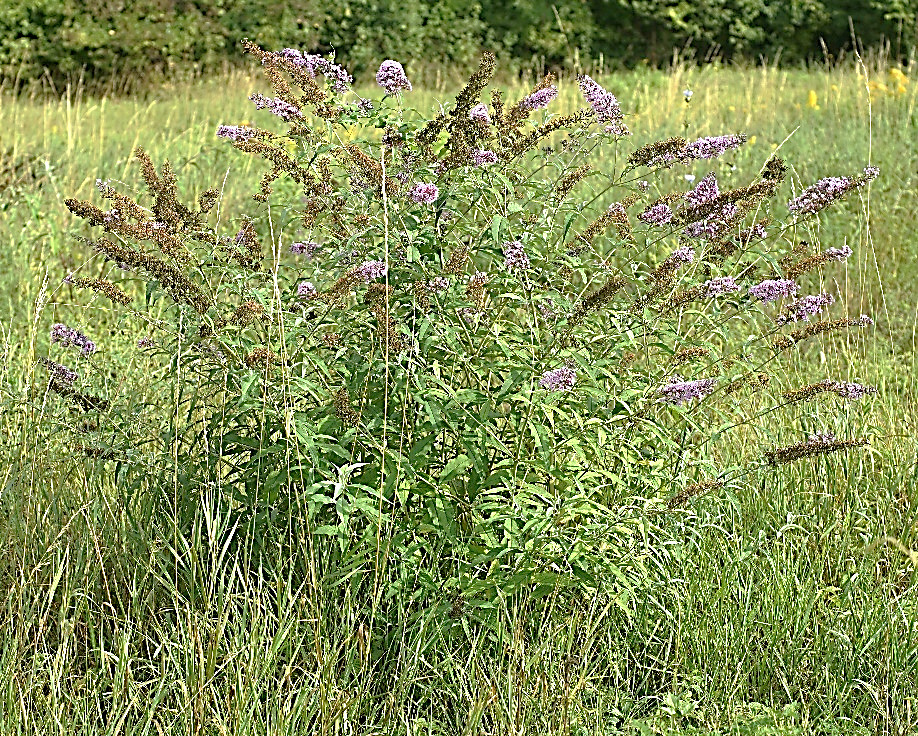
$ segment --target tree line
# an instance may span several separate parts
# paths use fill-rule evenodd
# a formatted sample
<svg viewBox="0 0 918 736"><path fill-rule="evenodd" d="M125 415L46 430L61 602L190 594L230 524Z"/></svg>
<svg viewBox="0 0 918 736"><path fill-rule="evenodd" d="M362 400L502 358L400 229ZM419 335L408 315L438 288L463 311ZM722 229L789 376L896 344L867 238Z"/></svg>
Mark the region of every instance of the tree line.
<svg viewBox="0 0 918 736"><path fill-rule="evenodd" d="M476 0L290 0L281 3L274 0L6 0L0 8L0 73L4 78L65 80L79 75L96 82L117 78L140 83L166 77L205 72L240 60L238 41L247 35L268 48L291 46L306 51L331 52L357 76L366 75L384 58L400 59L417 74L431 68L464 71L485 47L496 52L504 65L520 69L534 65L563 67L578 61L604 59L608 66L663 65L677 52L703 58L782 61L790 64L835 57L850 49L855 35L864 46L886 45L895 55L906 56L918 38L918 0Z"/></svg>

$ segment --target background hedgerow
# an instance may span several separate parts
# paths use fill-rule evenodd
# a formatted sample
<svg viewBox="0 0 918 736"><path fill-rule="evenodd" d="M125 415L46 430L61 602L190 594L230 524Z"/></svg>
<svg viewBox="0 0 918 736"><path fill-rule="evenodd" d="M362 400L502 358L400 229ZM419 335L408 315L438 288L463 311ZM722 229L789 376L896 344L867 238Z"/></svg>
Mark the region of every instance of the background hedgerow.
<svg viewBox="0 0 918 736"><path fill-rule="evenodd" d="M697 83L689 104L673 79L674 129L647 130L624 116L633 136L620 140L586 115L521 156L530 128L479 127L461 118L426 151L417 143L424 117L403 108L413 96L375 101L372 113L355 105L338 117L336 96L319 100L336 125L307 110L302 122L282 85L262 92L294 129L262 110L217 121L262 131L223 142L269 159L237 170L260 175L278 163L288 176L264 183L275 190L260 208L195 186L174 188L172 170L140 160L147 191L125 159L89 204L71 206L96 226L79 231L105 254L66 264L46 286L29 339L9 351L27 350L31 391L11 401L8 540L31 539L9 557L9 580L29 569L7 598L17 624L4 652L4 716L43 726L49 712L79 731L122 722L127 729L310 730L355 724L388 732L421 728L450 732L526 728L561 733L603 728L724 727L736 719L803 730L841 718L853 729L886 717L907 730L915 661L907 620L915 597L909 574L909 479L868 407L842 398L851 379L880 384L865 358L907 346L907 330L867 342L862 332L822 333L775 357L774 338L822 321L780 321L796 298L831 293L829 321L883 310L843 308L862 289L844 280L871 246L864 227L865 184L819 216L784 221L787 203L826 174L857 174L869 160L879 161L881 192L897 168L855 149L819 161L728 227L741 196L698 202L716 176L723 193L770 182L767 153L748 168L752 138L720 159L644 167L624 177L632 151L663 133L695 140L730 129L683 130L715 94ZM872 436L875 446L768 470L768 453L807 454L833 443L828 429L846 440ZM750 287L793 274L805 288L788 295L785 308L747 296ZM895 417L896 368L889 368L878 402ZM573 85L527 119L556 121L552 110L578 93ZM878 126L911 114L877 95ZM765 241L731 238L767 215ZM50 197L67 196L52 170L37 167ZM127 311L84 289L96 289L133 298ZM638 216L664 204L673 214L659 226ZM553 94L520 90L506 99L540 104ZM211 169L192 158L175 167L187 174ZM11 202L37 201L17 182ZM675 409L659 401L707 393ZM57 230L41 207L31 223ZM715 238L682 240L683 227ZM462 277L454 266L468 246ZM681 142L663 150L686 157Z"/></svg>
<svg viewBox="0 0 918 736"><path fill-rule="evenodd" d="M237 39L250 34L272 48L291 46L318 53L333 52L359 78L368 78L387 55L409 61L410 73L418 82L459 78L474 68L480 48L496 50L505 70L580 68L601 59L600 67L670 64L674 57L755 61L763 59L788 64L835 60L850 54L853 48L882 50L901 61L911 57L918 38L918 7L915 0L709 0L689 3L673 0L532 0L463 2L451 0L295 0L279 4L270 0L134 0L128 3L111 0L6 0L0 11L0 78L12 85L39 83L58 92L78 81L96 90L119 91L150 89L151 83L213 73L238 64Z"/></svg>

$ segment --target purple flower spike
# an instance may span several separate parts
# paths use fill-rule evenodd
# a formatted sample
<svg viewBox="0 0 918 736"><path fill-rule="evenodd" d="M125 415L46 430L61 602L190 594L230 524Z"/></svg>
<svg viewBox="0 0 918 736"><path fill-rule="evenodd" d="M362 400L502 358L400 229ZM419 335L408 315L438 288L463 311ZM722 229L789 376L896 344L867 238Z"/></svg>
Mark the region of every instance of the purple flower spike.
<svg viewBox="0 0 918 736"><path fill-rule="evenodd" d="M739 242L747 243L752 240L757 239L764 239L767 235L767 231L764 224L760 223L755 223L754 225L741 231L738 236Z"/></svg>
<svg viewBox="0 0 918 736"><path fill-rule="evenodd" d="M293 242L290 246L290 252L299 255L304 255L310 260L322 247L319 243L311 242Z"/></svg>
<svg viewBox="0 0 918 736"><path fill-rule="evenodd" d="M558 95L558 90L555 85L551 85L528 96L521 101L520 105L522 109L529 112L547 107Z"/></svg>
<svg viewBox="0 0 918 736"><path fill-rule="evenodd" d="M652 225L661 226L665 225L672 221L674 214L672 209L666 203L660 203L649 208L638 215L638 219Z"/></svg>
<svg viewBox="0 0 918 736"><path fill-rule="evenodd" d="M720 277L706 281L703 285L705 287L707 297L712 298L739 291L740 287L734 277Z"/></svg>
<svg viewBox="0 0 918 736"><path fill-rule="evenodd" d="M811 295L800 298L789 304L785 307L785 311L776 318L777 324L785 324L798 321L809 321L810 318L821 313L836 300L830 293L822 293L817 295Z"/></svg>
<svg viewBox="0 0 918 736"><path fill-rule="evenodd" d="M730 135L725 135L700 138L685 145L678 155L683 161L709 159L717 158L729 150L737 148L746 141L746 136Z"/></svg>
<svg viewBox="0 0 918 736"><path fill-rule="evenodd" d="M65 347L73 346L79 348L83 355L89 355L95 353L97 349L96 344L87 338L83 333L76 329L68 327L61 323L55 323L51 329L51 343L61 343Z"/></svg>
<svg viewBox="0 0 918 736"><path fill-rule="evenodd" d="M799 289L798 285L794 280L779 279L777 280L766 280L749 288L749 295L755 299L762 302L771 302L776 301L782 298L790 298L794 297Z"/></svg>
<svg viewBox="0 0 918 736"><path fill-rule="evenodd" d="M858 400L868 395L874 395L878 393L878 388L857 383L832 381L826 378L825 384L830 390L840 397L852 400Z"/></svg>
<svg viewBox="0 0 918 736"><path fill-rule="evenodd" d="M216 132L216 136L237 142L248 140L255 135L255 130L251 128L240 126L220 125Z"/></svg>
<svg viewBox="0 0 918 736"><path fill-rule="evenodd" d="M306 281L298 283L297 292L297 297L302 300L310 300L315 299L318 295L318 290L312 282Z"/></svg>
<svg viewBox="0 0 918 736"><path fill-rule="evenodd" d="M374 105L372 100L365 98L359 98L357 102L351 103L359 115L365 116L369 116L372 112L374 108Z"/></svg>
<svg viewBox="0 0 918 736"><path fill-rule="evenodd" d="M367 284L376 279L384 277L388 273L388 268L386 262L375 260L370 260L363 263L353 271L353 275L360 280Z"/></svg>
<svg viewBox="0 0 918 736"><path fill-rule="evenodd" d="M613 123L621 120L623 116L617 98L587 75L580 75L578 79L580 89L585 99L592 109L599 123Z"/></svg>
<svg viewBox="0 0 918 736"><path fill-rule="evenodd" d="M717 198L720 194L718 184L714 173L710 173L701 180L692 191L687 193L684 197L688 204L694 207L703 205Z"/></svg>
<svg viewBox="0 0 918 736"><path fill-rule="evenodd" d="M702 379L685 381L679 376L673 376L669 384L659 389L661 396L660 401L671 405L678 406L695 399L701 400L713 392L718 382L718 378Z"/></svg>
<svg viewBox="0 0 918 736"><path fill-rule="evenodd" d="M788 202L788 208L792 213L804 215L816 213L827 207L850 191L876 178L880 172L877 167L870 166L865 168L862 177L854 179L847 177L827 177L804 189L799 196Z"/></svg>
<svg viewBox="0 0 918 736"><path fill-rule="evenodd" d="M503 243L503 251L505 259L505 266L509 272L529 270L531 264L523 245L520 241L511 241Z"/></svg>
<svg viewBox="0 0 918 736"><path fill-rule="evenodd" d="M681 246L673 251L667 260L672 262L674 265L691 263L694 259L695 255L695 250L688 246Z"/></svg>
<svg viewBox="0 0 918 736"><path fill-rule="evenodd" d="M836 437L834 433L830 431L811 434L807 440L807 444L812 445L823 445L830 444L836 441Z"/></svg>
<svg viewBox="0 0 918 736"><path fill-rule="evenodd" d="M380 66L376 74L376 81L385 91L387 95L394 95L401 90L412 91L412 86L406 75L402 64L393 60L384 60Z"/></svg>
<svg viewBox="0 0 918 736"><path fill-rule="evenodd" d="M853 250L847 245L840 248L830 248L825 251L825 255L832 259L840 261L845 260L853 254Z"/></svg>
<svg viewBox="0 0 918 736"><path fill-rule="evenodd" d="M298 50L290 48L286 48L279 52L276 52L276 56L280 57L303 69L313 78L319 75L323 76L331 82L332 89L337 92L347 92L353 80L352 76L342 67L319 55L313 54L304 54Z"/></svg>
<svg viewBox="0 0 918 736"><path fill-rule="evenodd" d="M495 152L488 150L476 150L473 154L473 164L480 167L487 166L497 163L498 158Z"/></svg>
<svg viewBox="0 0 918 736"><path fill-rule="evenodd" d="M275 115L288 122L296 118L302 118L302 113L296 106L291 104L280 98L267 98L260 94L256 93L249 98L255 105L256 109L267 109Z"/></svg>
<svg viewBox="0 0 918 736"><path fill-rule="evenodd" d="M491 120L486 104L480 103L470 109L469 114L469 118L474 121L490 125L491 124Z"/></svg>
<svg viewBox="0 0 918 736"><path fill-rule="evenodd" d="M65 366L43 358L42 361L48 369L53 379L68 386L72 386L79 377L78 373Z"/></svg>
<svg viewBox="0 0 918 736"><path fill-rule="evenodd" d="M148 336L144 336L138 340L137 347L141 349L150 348L154 347L156 344L152 338Z"/></svg>
<svg viewBox="0 0 918 736"><path fill-rule="evenodd" d="M576 383L577 374L574 370L567 366L544 372L539 381L539 386L544 389L553 392L563 392L572 390Z"/></svg>
<svg viewBox="0 0 918 736"><path fill-rule="evenodd" d="M433 204L436 200L439 194L438 187L432 183L424 183L418 182L409 193L410 198L416 202L424 204Z"/></svg>

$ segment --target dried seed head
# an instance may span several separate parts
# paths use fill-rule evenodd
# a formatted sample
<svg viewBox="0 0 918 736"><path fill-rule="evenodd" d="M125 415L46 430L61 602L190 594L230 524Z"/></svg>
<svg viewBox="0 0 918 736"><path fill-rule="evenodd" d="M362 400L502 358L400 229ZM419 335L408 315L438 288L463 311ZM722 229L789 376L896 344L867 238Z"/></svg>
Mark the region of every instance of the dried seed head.
<svg viewBox="0 0 918 736"><path fill-rule="evenodd" d="M251 368L260 367L268 367L279 362L279 356L268 348L264 347L259 347L252 350L245 358L246 365Z"/></svg>
<svg viewBox="0 0 918 736"><path fill-rule="evenodd" d="M684 506L687 501L692 498L706 493L713 490L721 488L724 484L722 480L710 480L692 484L686 487L670 499L667 504L668 509L671 510Z"/></svg>
<svg viewBox="0 0 918 736"><path fill-rule="evenodd" d="M235 311L231 319L231 323L238 326L245 326L256 320L261 318L265 314L265 310L263 306L254 300L249 300L240 305Z"/></svg>
<svg viewBox="0 0 918 736"><path fill-rule="evenodd" d="M64 281L78 288L87 288L92 290L105 296L113 302L127 306L131 304L131 297L118 286L110 281L100 278L77 278L70 276Z"/></svg>
<svg viewBox="0 0 918 736"><path fill-rule="evenodd" d="M774 467L792 462L803 458L832 453L869 444L869 441L865 438L850 440L836 440L832 434L828 433L823 435L814 435L807 441L765 452L766 463Z"/></svg>
<svg viewBox="0 0 918 736"><path fill-rule="evenodd" d="M347 427L358 427L360 419L359 414L352 409L349 393L347 389L343 387L333 395L333 404L335 408L335 413L339 420Z"/></svg>

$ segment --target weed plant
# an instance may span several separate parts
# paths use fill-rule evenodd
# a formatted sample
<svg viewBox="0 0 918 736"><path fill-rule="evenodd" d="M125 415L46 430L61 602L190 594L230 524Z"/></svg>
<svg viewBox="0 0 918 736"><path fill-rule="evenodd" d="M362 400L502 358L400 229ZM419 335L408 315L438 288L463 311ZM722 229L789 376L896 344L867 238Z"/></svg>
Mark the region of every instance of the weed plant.
<svg viewBox="0 0 918 736"><path fill-rule="evenodd" d="M704 597L681 586L683 565L701 565L726 588L731 576L764 573L743 563L766 547L778 566L782 536L795 533L792 517L774 539L760 538L724 567L715 555L694 557L713 521L678 513L703 494L733 498L796 463L809 480L828 462L850 463L870 437L849 427L847 406L875 392L849 375L816 376L795 386L775 388L771 377L815 340L871 326L870 317L845 312L822 283L852 255L851 248L820 243L818 226L835 200L864 193L877 172L870 166L788 193L786 163L773 155L750 182L722 189L723 159L747 141L738 135L632 141L619 101L587 76L578 80L587 105L563 116L550 111L558 91L549 77L511 104L496 90L482 103L494 66L489 55L452 104L431 118L407 108L412 88L400 65L386 61L376 76L386 96L371 102L352 94L346 72L325 59L249 46L271 81L271 97L253 96L255 105L284 126L222 125L217 135L268 165L249 217L224 212L218 187L183 205L173 167L136 152L146 195L127 195L121 182L97 182L103 205L68 199L67 206L93 229L84 242L97 257L66 277L64 286L116 304L153 383L143 393L121 383L91 319L49 326L52 352L35 363L36 389L21 413L50 451L83 457L122 491L119 508L104 512L136 547L121 554L98 549L97 591L52 590L15 640L42 639L68 662L68 685L78 690L105 676L95 702L69 699L61 680L20 701L26 720L49 707L74 728L321 732L601 732L643 719L650 697L671 720L691 719L703 694L664 666L680 639L656 635L661 623ZM731 601L730 610L769 616L771 636L795 631L799 681L782 685L789 696L817 687L804 640L809 615L781 598L782 570L765 600ZM723 635L711 613L709 647L689 658L734 657L750 691L774 692L768 639L755 661ZM139 596L149 621L91 609L99 599L133 607ZM673 169L699 161L712 170L673 191ZM740 463L732 449L758 433L774 436ZM916 651L908 638L886 660L907 666ZM604 147L613 165L598 170L589 162ZM198 648L168 647L179 630ZM846 661L864 675L870 655ZM140 569L123 563L146 555L152 563ZM864 608L858 620L868 627L877 614ZM19 480L31 470L20 463L10 473Z"/></svg>

